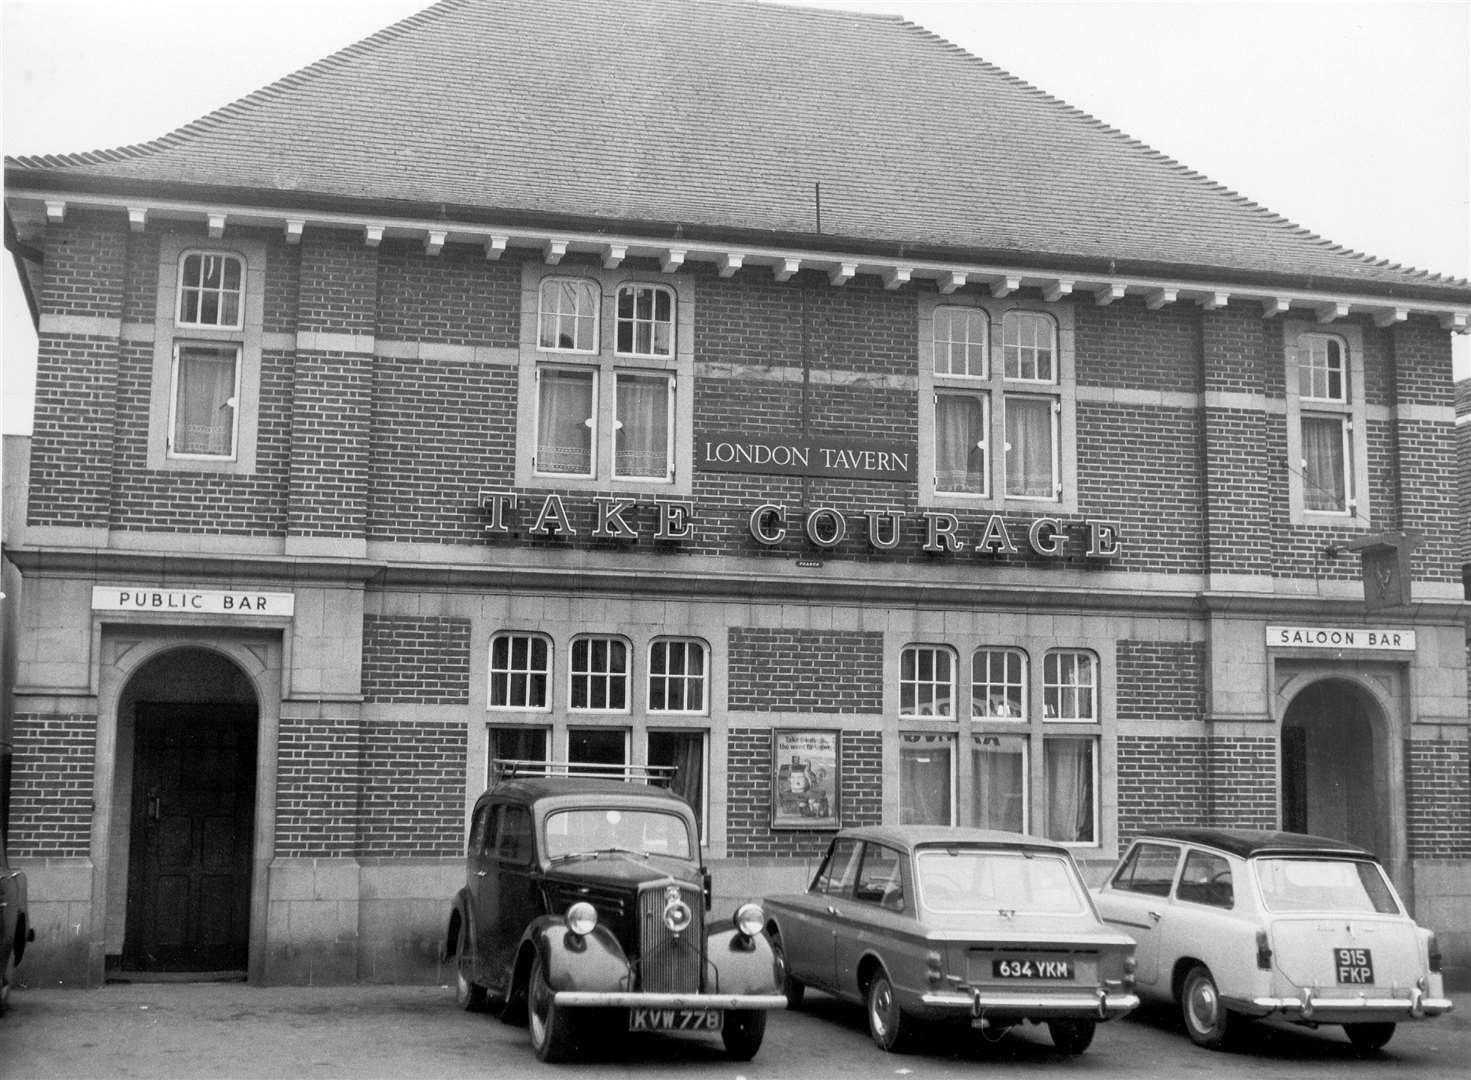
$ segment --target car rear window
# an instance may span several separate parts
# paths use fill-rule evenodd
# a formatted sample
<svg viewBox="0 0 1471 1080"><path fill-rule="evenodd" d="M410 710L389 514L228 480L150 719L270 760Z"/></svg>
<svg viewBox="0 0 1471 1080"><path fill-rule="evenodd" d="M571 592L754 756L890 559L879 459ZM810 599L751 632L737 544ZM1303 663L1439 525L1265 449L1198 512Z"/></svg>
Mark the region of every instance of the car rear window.
<svg viewBox="0 0 1471 1080"><path fill-rule="evenodd" d="M676 814L642 809L624 809L599 807L572 809L554 812L547 817L547 853L550 858L609 850L624 850L647 854L686 858L692 857L690 832L684 818Z"/></svg>
<svg viewBox="0 0 1471 1080"><path fill-rule="evenodd" d="M1263 901L1267 909L1274 912L1320 911L1400 914L1400 909L1392 889L1378 865L1369 861L1344 859L1267 857L1256 860L1257 874Z"/></svg>
<svg viewBox="0 0 1471 1080"><path fill-rule="evenodd" d="M1022 912L1052 914L1081 914L1089 909L1083 886L1067 858L1053 854L985 849L937 848L920 851L915 865L921 899L928 909L938 912Z"/></svg>

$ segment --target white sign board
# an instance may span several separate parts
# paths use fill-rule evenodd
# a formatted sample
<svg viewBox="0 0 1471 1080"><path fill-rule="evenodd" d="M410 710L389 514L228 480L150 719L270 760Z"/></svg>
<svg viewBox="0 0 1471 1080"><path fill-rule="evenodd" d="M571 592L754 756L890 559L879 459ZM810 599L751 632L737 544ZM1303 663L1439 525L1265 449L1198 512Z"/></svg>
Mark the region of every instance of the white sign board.
<svg viewBox="0 0 1471 1080"><path fill-rule="evenodd" d="M98 611L154 612L171 614L260 615L291 617L294 612L294 594L266 592L247 589L222 590L98 586L93 588L92 609Z"/></svg>
<svg viewBox="0 0 1471 1080"><path fill-rule="evenodd" d="M1416 648L1416 630L1388 627L1359 627L1353 628L1289 626L1268 626L1266 630L1266 643L1269 648L1308 648L1341 650L1346 649L1413 652Z"/></svg>

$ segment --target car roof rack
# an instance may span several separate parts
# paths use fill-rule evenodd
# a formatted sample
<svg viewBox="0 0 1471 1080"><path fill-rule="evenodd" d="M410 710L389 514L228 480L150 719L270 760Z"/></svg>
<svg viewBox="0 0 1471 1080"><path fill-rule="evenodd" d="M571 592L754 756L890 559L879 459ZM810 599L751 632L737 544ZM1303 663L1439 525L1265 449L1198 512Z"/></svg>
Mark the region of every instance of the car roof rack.
<svg viewBox="0 0 1471 1080"><path fill-rule="evenodd" d="M673 783L679 767L671 765L618 765L581 762L521 759L491 759L492 782L531 777L543 778L560 777L571 777L583 779L606 779L668 787Z"/></svg>

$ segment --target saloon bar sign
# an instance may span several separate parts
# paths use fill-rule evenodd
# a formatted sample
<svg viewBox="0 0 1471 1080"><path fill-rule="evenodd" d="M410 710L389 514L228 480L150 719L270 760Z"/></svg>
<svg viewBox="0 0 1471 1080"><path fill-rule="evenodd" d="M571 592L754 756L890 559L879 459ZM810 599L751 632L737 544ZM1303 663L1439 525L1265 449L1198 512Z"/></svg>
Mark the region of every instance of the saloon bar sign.
<svg viewBox="0 0 1471 1080"><path fill-rule="evenodd" d="M728 434L712 434L697 440L697 466L700 470L766 474L912 482L915 478L915 451L910 445L873 441L799 438L795 439Z"/></svg>
<svg viewBox="0 0 1471 1080"><path fill-rule="evenodd" d="M745 519L751 539L766 547L777 547L803 538L820 549L832 550L850 538L863 540L872 551L893 551L902 544L907 516L922 537L920 550L937 555L966 551L994 555L1016 555L1025 546L1031 554L1051 559L1078 553L1091 560L1109 560L1121 555L1121 525L1112 519L1088 519L1076 524L1045 515L1021 524L994 513L974 526L963 526L958 516L947 511L923 511L909 515L897 510L865 509L851 516L832 506L801 510L770 502L754 506ZM587 535L600 540L638 541L644 534L642 526L652 526L652 539L663 542L692 539L697 523L693 501L681 499L654 499L641 510L638 499L600 494L591 497L593 524ZM487 518L485 530L492 537L526 534L549 539L573 539L580 535L562 495L483 490L478 501Z"/></svg>

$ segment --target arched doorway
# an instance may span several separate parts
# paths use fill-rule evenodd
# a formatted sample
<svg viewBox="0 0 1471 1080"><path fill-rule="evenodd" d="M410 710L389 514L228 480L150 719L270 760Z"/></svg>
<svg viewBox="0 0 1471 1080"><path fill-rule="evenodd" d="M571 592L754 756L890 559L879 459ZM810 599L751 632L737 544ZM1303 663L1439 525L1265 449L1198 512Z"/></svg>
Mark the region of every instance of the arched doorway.
<svg viewBox="0 0 1471 1080"><path fill-rule="evenodd" d="M246 972L249 956L259 710L255 687L234 661L212 649L178 646L152 657L128 680L118 706L118 750L114 805L120 823L126 822L126 851L111 870L116 877L111 895L124 902L108 912L122 950L109 965L125 973Z"/></svg>
<svg viewBox="0 0 1471 1080"><path fill-rule="evenodd" d="M1329 836L1362 846L1388 860L1392 854L1389 767L1384 715L1379 703L1353 682L1328 678L1310 684L1294 697L1285 712L1281 732L1282 794L1282 821L1284 830Z"/></svg>

